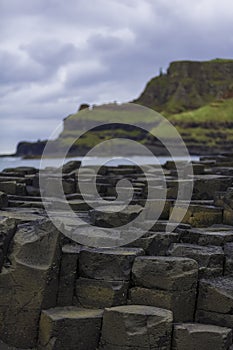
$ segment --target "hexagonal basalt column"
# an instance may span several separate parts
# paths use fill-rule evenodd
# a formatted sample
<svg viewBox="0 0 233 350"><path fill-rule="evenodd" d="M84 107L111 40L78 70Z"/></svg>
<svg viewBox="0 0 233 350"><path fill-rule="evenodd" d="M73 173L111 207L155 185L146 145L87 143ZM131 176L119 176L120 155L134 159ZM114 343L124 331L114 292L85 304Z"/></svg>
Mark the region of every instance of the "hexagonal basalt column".
<svg viewBox="0 0 233 350"><path fill-rule="evenodd" d="M149 305L168 309L173 311L175 322L192 321L194 317L195 302L198 273L198 266L196 261L187 258L167 257L138 257L135 261L132 272L133 274L134 287L130 289L129 298L129 303L134 304Z"/></svg>
<svg viewBox="0 0 233 350"><path fill-rule="evenodd" d="M103 319L103 325L99 350L130 350L132 349L137 350L169 350L171 345L172 322L173 320L171 311L148 306L128 305L105 309Z"/></svg>
<svg viewBox="0 0 233 350"><path fill-rule="evenodd" d="M38 350L90 350L96 349L98 345L100 334L103 310L89 310L73 307L65 307L61 308L57 307L42 312L40 321L39 342Z"/></svg>
<svg viewBox="0 0 233 350"><path fill-rule="evenodd" d="M173 343L172 350L197 350L195 349L204 350L211 350L215 349L222 350L228 350L230 345L232 344L232 333L231 329L223 327L193 323L181 324L175 325L173 335Z"/></svg>

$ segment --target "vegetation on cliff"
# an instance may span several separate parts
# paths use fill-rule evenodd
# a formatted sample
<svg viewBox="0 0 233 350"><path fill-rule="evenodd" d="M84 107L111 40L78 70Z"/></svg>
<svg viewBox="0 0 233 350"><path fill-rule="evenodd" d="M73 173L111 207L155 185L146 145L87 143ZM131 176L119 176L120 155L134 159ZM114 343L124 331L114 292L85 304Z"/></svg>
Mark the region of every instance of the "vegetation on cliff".
<svg viewBox="0 0 233 350"><path fill-rule="evenodd" d="M159 112L170 120L178 129L192 153L198 153L202 151L217 152L221 149L225 150L233 148L233 59L216 59L204 62L194 61L180 61L171 63L166 73L162 73L149 81L141 95L132 102L148 107ZM78 137L83 130L92 126L94 121L113 122L112 126L101 127L82 136L78 143L73 145L70 151L70 155L78 155L84 153L90 148L102 141L115 137L127 137L148 144L148 136L142 130L121 125L121 121L134 124L140 122L141 114L122 112L122 121L117 114L117 124L114 115L115 103L102 106L94 106L94 114L87 104L81 105L80 110L64 119L64 130L54 142L54 149L58 150L69 144L74 137ZM18 146L17 155L33 154L37 155L41 153L41 144L34 143L30 144L22 143ZM150 123L147 117L147 129Z"/></svg>
<svg viewBox="0 0 233 350"><path fill-rule="evenodd" d="M183 112L187 110L193 110L219 99L223 99L233 97L233 60L217 59L205 62L191 61L184 61L172 62L169 67L166 74L160 74L160 76L154 78L149 81L145 89L138 99L134 100L134 102L151 108L163 113L166 115Z"/></svg>
<svg viewBox="0 0 233 350"><path fill-rule="evenodd" d="M168 116L168 118L176 127L182 136L189 148L196 147L207 147L207 149L211 150L211 148L223 148L226 150L231 150L233 145L233 98L225 100L217 100L198 109Z"/></svg>

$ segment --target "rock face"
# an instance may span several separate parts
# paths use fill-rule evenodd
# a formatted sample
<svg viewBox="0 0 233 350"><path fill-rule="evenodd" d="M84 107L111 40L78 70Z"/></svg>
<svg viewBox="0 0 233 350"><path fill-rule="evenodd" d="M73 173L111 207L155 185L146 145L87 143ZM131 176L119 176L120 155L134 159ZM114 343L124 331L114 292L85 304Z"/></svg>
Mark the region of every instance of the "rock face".
<svg viewBox="0 0 233 350"><path fill-rule="evenodd" d="M147 235L140 238L129 244L132 246L143 248L146 254L146 255L155 256L162 256L166 255L169 248L172 243L178 243L179 241L179 237L180 237L179 233L171 232L172 233L162 232L149 232Z"/></svg>
<svg viewBox="0 0 233 350"><path fill-rule="evenodd" d="M226 243L224 246L225 259L224 274L225 275L233 275L233 243Z"/></svg>
<svg viewBox="0 0 233 350"><path fill-rule="evenodd" d="M16 232L17 227L16 222L14 219L2 218L2 220L0 216L0 274L1 272L3 267L6 262L8 249L9 249L9 246Z"/></svg>
<svg viewBox="0 0 233 350"><path fill-rule="evenodd" d="M129 281L131 276L131 272L134 260L139 255L143 255L144 252L143 249L131 248L117 248L113 249L83 249L80 254L79 267L79 272L80 276L87 278L93 278L99 280L103 280L103 277L108 280L123 281Z"/></svg>
<svg viewBox="0 0 233 350"><path fill-rule="evenodd" d="M12 195L16 195L17 191L17 182L15 181L4 181L0 182L0 191L2 191L8 194Z"/></svg>
<svg viewBox="0 0 233 350"><path fill-rule="evenodd" d="M102 332L100 344L100 349L113 350L121 349L124 350L128 350L132 349L139 350L146 349L151 350L155 350L159 349L164 350L169 350L171 344L172 314L170 311L152 307L133 305L129 306L124 306L106 309L104 310Z"/></svg>
<svg viewBox="0 0 233 350"><path fill-rule="evenodd" d="M233 314L233 277L219 277L219 278L207 280L201 280L200 283L198 301L198 309L202 310L215 312L225 314Z"/></svg>
<svg viewBox="0 0 233 350"><path fill-rule="evenodd" d="M5 208L8 206L8 199L7 195L3 192L0 192L0 209Z"/></svg>
<svg viewBox="0 0 233 350"><path fill-rule="evenodd" d="M42 155L43 152L47 141L38 141L36 142L21 142L17 145L16 154L18 156L38 156Z"/></svg>
<svg viewBox="0 0 233 350"><path fill-rule="evenodd" d="M189 258L194 259L198 262L199 266L199 277L208 277L219 276L223 274L224 255L221 247L215 246L201 246L193 244L183 244L180 243L176 244L172 244L169 249L168 254L172 256L188 257Z"/></svg>
<svg viewBox="0 0 233 350"><path fill-rule="evenodd" d="M66 307L62 308L56 308L43 311L40 320L40 329L38 350L90 350L97 349L99 341L101 328L102 316L103 312L100 310L89 310L73 307Z"/></svg>
<svg viewBox="0 0 233 350"><path fill-rule="evenodd" d="M207 228L199 228L197 229L193 229L181 232L180 241L181 239L182 243L208 247L209 246L218 246L222 247L222 246L226 245L226 251L229 244L229 250L233 240L233 232L231 228L227 229L224 231L219 230L218 228L214 228L207 230Z"/></svg>
<svg viewBox="0 0 233 350"><path fill-rule="evenodd" d="M101 210L106 208L101 208L101 207L96 210L94 209L90 211L90 215L91 223L97 226L111 227L115 227L123 225L125 225L131 221L142 211L142 207L139 205L130 205L126 210L122 211L120 211L118 206L109 206L108 208L108 212L101 211Z"/></svg>
<svg viewBox="0 0 233 350"><path fill-rule="evenodd" d="M117 305L123 305L127 303L127 295L128 291L129 283L124 281L100 280L91 279L83 278L78 278L76 286L76 291L77 305L87 308L102 308L109 307Z"/></svg>
<svg viewBox="0 0 233 350"><path fill-rule="evenodd" d="M132 102L138 103L151 108L155 108L159 111L166 111L172 113L177 113L185 110L189 110L197 108L219 98L223 98L229 96L232 92L233 60L214 60L207 62L183 61L171 63L166 73L152 79L147 85L140 97Z"/></svg>
<svg viewBox="0 0 233 350"><path fill-rule="evenodd" d="M152 305L152 306L165 308L173 311L174 319L175 322L191 321L194 319L196 293L198 273L198 264L193 260L184 258L160 257L137 257L133 266L132 275L135 286L130 291L129 298L129 302L133 304Z"/></svg>
<svg viewBox="0 0 233 350"><path fill-rule="evenodd" d="M75 283L77 275L77 270L79 258L81 247L78 245L67 244L62 247L62 255L60 268L59 281L59 287L58 292L57 305L62 306L69 306L73 304L73 300L75 287Z"/></svg>
<svg viewBox="0 0 233 350"><path fill-rule="evenodd" d="M196 200L211 200L213 199L216 192L225 191L230 187L232 182L232 178L230 177L219 175L209 175L203 174L205 175L201 175L195 176L194 181L193 195L192 198Z"/></svg>
<svg viewBox="0 0 233 350"><path fill-rule="evenodd" d="M79 279L77 279L76 288L76 304L86 308L97 307L101 308L127 304L127 297L133 262L138 255L141 255L145 252L141 249L133 248L103 249L89 249L85 248L80 252L79 267Z"/></svg>
<svg viewBox="0 0 233 350"><path fill-rule="evenodd" d="M173 345L172 350L195 350L197 349L202 350L211 350L215 349L224 350L228 350L232 342L232 330L228 328L220 327L209 325L184 323L184 324L175 325L174 330Z"/></svg>
<svg viewBox="0 0 233 350"><path fill-rule="evenodd" d="M163 168L170 198L166 201L163 216L156 220L152 220L159 198L151 198L149 204L150 218L145 215L139 223L128 229L114 227L131 219L143 211L148 187L146 176L150 177L154 187L161 181L157 166L145 166L145 175L135 166L101 167L96 179L100 196L118 208L120 201L116 193L116 184L125 177L131 182L135 190L130 204L123 214L114 212L109 222L109 214L101 213L101 204L93 194L90 199L96 206L94 212L84 200L78 184L78 179L84 182L87 189L93 181L90 175L95 171L96 167L80 167L79 163L70 162L63 167L63 181L67 201L74 213L64 210L61 199L46 197L46 204L52 209L49 220L40 195L37 169L30 168L5 169L0 175L0 181L8 192L6 184L16 188L16 194L4 193L2 197L8 200L8 206L0 209L0 350L73 350L146 350L197 350L232 350L233 308L233 174L233 154L214 157L204 157L197 163L195 176L196 189L183 224L171 218L175 203L175 196L179 182L174 162L168 162ZM127 238L120 248L103 248L101 239L105 240L109 233L114 244L119 237ZM51 168L44 176L55 190L58 170ZM59 219L67 235L63 236L51 223L50 218ZM75 214L80 220L78 225L71 214ZM180 202L178 210L182 210L184 202ZM91 248L89 242L96 244L96 248ZM101 222L105 227L107 223L113 228L102 227ZM188 165L182 162L184 168Z"/></svg>
<svg viewBox="0 0 233 350"><path fill-rule="evenodd" d="M192 225L192 227L198 227L198 228L210 226L215 224L222 223L223 212L222 208L218 207L215 207L211 205L194 204L190 204L189 208L184 217L182 222L188 224ZM183 213L184 209L182 205L177 209L176 213L179 214L179 212Z"/></svg>
<svg viewBox="0 0 233 350"><path fill-rule="evenodd" d="M197 322L206 323L232 328L233 314L233 277L220 277L219 278L207 280L202 280L200 283L198 300L197 307L196 320Z"/></svg>
<svg viewBox="0 0 233 350"><path fill-rule="evenodd" d="M211 108L210 117L207 121L197 118L186 120L174 120L183 136L190 151L194 154L199 154L204 152L218 154L219 150L232 151L231 131L232 125L231 114L232 106L229 114L229 118L216 121L211 120L212 112L222 111L225 116L225 107L222 108L222 101L232 99L233 97L232 79L233 75L233 60L217 59L210 61L203 62L193 61L180 61L171 63L166 73L160 75L150 80L146 86L140 97L131 102L145 106L170 116L181 112L193 110L206 105ZM82 138L82 142L73 144L69 151L69 155L74 156L79 156L83 155L94 146L93 142L96 140L100 141L104 138L108 138L109 132L114 138L124 137L126 132L129 137L136 141L142 141L154 150L167 154L158 141L154 140L152 144L146 132L143 132L141 128L136 129L130 125L119 125L119 123L113 122L110 127L103 125L93 132L89 132L89 136ZM70 137L76 138L80 136L80 130L92 129L95 122L101 119L90 116L90 113L94 110L102 109L108 107L110 116L116 105L111 103L107 105L95 106L91 109L85 103L81 106L78 112L71 115L64 119L64 130L59 136L51 145L51 154L58 154L69 142ZM20 142L17 147L16 155L29 157L42 155L47 141L39 141L35 142ZM132 116L132 124L135 123ZM88 114L88 118L84 117Z"/></svg>
<svg viewBox="0 0 233 350"><path fill-rule="evenodd" d="M81 164L81 162L79 161L71 161L63 165L62 170L63 173L68 174L78 169L79 169L79 168Z"/></svg>
<svg viewBox="0 0 233 350"><path fill-rule="evenodd" d="M16 347L29 348L37 345L38 327L41 309L45 309L56 305L56 298L58 278L58 270L60 255L60 247L59 242L60 238L60 234L48 220L45 220L34 224L21 226L15 235L11 254L8 256L11 263L9 267L4 269L0 275L0 288L1 292L0 307L0 338L7 343Z"/></svg>
<svg viewBox="0 0 233 350"><path fill-rule="evenodd" d="M156 288L166 290L188 290L196 286L197 278L197 272L198 274L197 264L194 260L182 258L174 257L138 257L135 261L132 272L134 281L136 285L142 286L148 288Z"/></svg>

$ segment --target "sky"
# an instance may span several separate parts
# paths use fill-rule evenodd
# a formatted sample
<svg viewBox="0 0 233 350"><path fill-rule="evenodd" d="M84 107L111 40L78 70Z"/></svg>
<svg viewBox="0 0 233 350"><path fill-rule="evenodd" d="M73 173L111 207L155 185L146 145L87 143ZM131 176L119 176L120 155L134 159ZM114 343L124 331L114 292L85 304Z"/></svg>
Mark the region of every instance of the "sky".
<svg viewBox="0 0 233 350"><path fill-rule="evenodd" d="M171 61L187 59L194 60L206 60L216 58L233 58L233 0L79 0L0 0L0 153L14 152L18 141L29 140L46 139L65 117L77 111L81 103L98 104L116 101L121 102L130 101L140 95L148 80L159 74L160 68L165 72Z"/></svg>

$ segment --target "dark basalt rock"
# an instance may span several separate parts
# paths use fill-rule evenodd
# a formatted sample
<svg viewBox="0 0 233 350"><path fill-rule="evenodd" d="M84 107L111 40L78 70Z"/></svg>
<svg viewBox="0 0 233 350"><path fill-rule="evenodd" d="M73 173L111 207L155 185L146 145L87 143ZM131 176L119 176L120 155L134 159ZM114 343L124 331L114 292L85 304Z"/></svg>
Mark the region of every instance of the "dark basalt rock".
<svg viewBox="0 0 233 350"><path fill-rule="evenodd" d="M229 328L201 324L189 323L182 323L184 324L175 325L174 330L173 346L172 349L175 350L192 350L196 349L205 350L210 350L217 349L228 350L232 342L232 330Z"/></svg>
<svg viewBox="0 0 233 350"><path fill-rule="evenodd" d="M199 266L199 278L204 277L209 277L220 276L223 274L224 254L222 248L218 246L202 246L191 244L183 244L179 243L177 244L172 244L168 252L169 255L174 256L186 257L197 261Z"/></svg>
<svg viewBox="0 0 233 350"><path fill-rule="evenodd" d="M94 278L100 280L106 279L108 280L125 281L129 281L131 276L131 272L133 263L136 257L144 254L143 249L131 248L116 248L114 249L84 249L80 252L79 267L79 275L86 278Z"/></svg>
<svg viewBox="0 0 233 350"><path fill-rule="evenodd" d="M3 192L0 191L0 209L5 208L8 206L8 199L7 195Z"/></svg>
<svg viewBox="0 0 233 350"><path fill-rule="evenodd" d="M93 350L97 348L100 336L102 316L103 312L100 310L90 310L74 307L66 307L62 308L56 308L47 310L42 312L40 322L40 329L38 350L68 350L66 349L75 350L77 349L82 350Z"/></svg>
<svg viewBox="0 0 233 350"><path fill-rule="evenodd" d="M128 306L121 306L105 309L103 317L103 322L100 346L100 350L118 350L116 349L128 350L133 349L138 350L142 349L149 350L154 350L158 349L165 350L169 350L171 344L172 316L172 312L167 310L148 306L130 305Z"/></svg>
<svg viewBox="0 0 233 350"><path fill-rule="evenodd" d="M221 277L213 279L205 280L205 279L200 281L199 291L198 302L197 306L198 310L203 310L208 311L225 314L229 314L233 315L233 276L226 277Z"/></svg>
<svg viewBox="0 0 233 350"><path fill-rule="evenodd" d="M88 308L103 308L121 305L125 305L127 302L127 298L129 283L125 281L107 280L106 278L103 280L89 279L80 277L77 281L76 286L76 300L75 304L81 307Z"/></svg>
<svg viewBox="0 0 233 350"><path fill-rule="evenodd" d="M171 216L179 183L174 163L166 163L164 170L168 191L162 215L156 222L155 215L161 197L161 178L156 165L145 166L145 175L136 166L102 167L96 177L99 196L111 202L109 207L100 205L99 197L89 194L89 204L85 201L78 185L78 179L84 183L87 195L96 167L83 167L78 163L70 162L63 167L63 183L68 203L76 215L75 219L64 207L64 200L56 196L58 169L50 168L49 173L43 172L47 185L46 206L51 207L50 217L60 221L69 237L64 237L52 224L44 207L39 190L38 171L33 168L6 169L0 175L0 184L5 192L0 193L0 350L19 350L23 349L38 350L92 350L96 349L103 350L186 350L203 349L230 350L232 346L231 330L233 326L233 217L232 190L233 178L227 169L232 168L232 154L208 158L196 163L195 192L182 223L176 222L179 216ZM134 186L133 200L124 211L119 210L124 202L117 199L116 184L126 177ZM147 196L146 175L157 190L157 197L149 200L148 213L143 212ZM126 229L121 225L129 222L139 215L142 219L137 224ZM183 213L184 204L181 200L177 209L178 214ZM106 241L116 246L120 243L122 247L106 248ZM92 248L88 245L99 243L98 248ZM48 191L56 195L52 199ZM95 210L90 206L95 203ZM123 190L128 191L127 185Z"/></svg>
<svg viewBox="0 0 233 350"><path fill-rule="evenodd" d="M60 234L48 220L44 220L28 225L22 225L16 233L14 239L12 250L9 256L10 266L2 271L0 275L0 289L1 293L0 314L0 338L7 344L17 347L28 348L36 346L37 342L39 317L42 309L52 307L56 305L56 297L58 285L58 271L60 256Z"/></svg>
<svg viewBox="0 0 233 350"><path fill-rule="evenodd" d="M7 260L7 255L10 244L16 232L17 227L16 223L17 222L13 219L4 218L0 217L0 274L5 263L7 263L6 258Z"/></svg>

